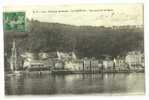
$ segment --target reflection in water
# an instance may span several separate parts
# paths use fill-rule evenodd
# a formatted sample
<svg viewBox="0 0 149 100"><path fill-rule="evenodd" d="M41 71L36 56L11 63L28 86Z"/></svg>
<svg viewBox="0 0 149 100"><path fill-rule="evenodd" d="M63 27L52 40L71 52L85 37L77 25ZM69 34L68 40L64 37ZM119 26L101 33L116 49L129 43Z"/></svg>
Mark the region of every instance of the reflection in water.
<svg viewBox="0 0 149 100"><path fill-rule="evenodd" d="M60 75L54 75L45 73L41 74L35 73L31 73L31 74L11 75L8 76L7 74L5 77L5 94L10 95L14 95L33 94L58 94L77 94L96 93L141 93L141 94L144 93L145 86L144 77L144 73L133 73L129 74L125 73L121 73L111 74L113 73L105 74L80 74Z"/></svg>

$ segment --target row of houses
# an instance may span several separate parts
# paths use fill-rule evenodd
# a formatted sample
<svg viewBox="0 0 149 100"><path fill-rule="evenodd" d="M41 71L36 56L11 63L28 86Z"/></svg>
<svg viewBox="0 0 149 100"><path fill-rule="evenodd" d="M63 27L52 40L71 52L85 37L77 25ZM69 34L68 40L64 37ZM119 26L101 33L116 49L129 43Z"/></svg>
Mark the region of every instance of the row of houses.
<svg viewBox="0 0 149 100"><path fill-rule="evenodd" d="M57 69L62 69L66 66L64 65L68 65L67 61L74 60L76 60L77 59L75 54L74 52L66 53L60 52L56 51L58 52L42 52L38 53L38 56L36 53L36 59L34 53L31 53L27 52L21 55L24 60L23 69L32 69L37 68L42 70L46 70L48 69L50 70L55 69L59 70Z"/></svg>
<svg viewBox="0 0 149 100"><path fill-rule="evenodd" d="M62 69L74 71L93 71L110 70L129 70L144 69L144 54L138 51L136 51L128 52L126 56L124 57L117 57L113 59L111 59L108 57L104 58L106 59L99 60L94 58L92 59L87 58L77 59L77 57L74 52L71 52L67 53L56 51L58 52L41 52L35 55L34 53L29 52L25 52L25 53L20 55L20 56L22 59L22 67L20 64L19 69L39 70L60 70ZM13 69L12 67L11 69Z"/></svg>

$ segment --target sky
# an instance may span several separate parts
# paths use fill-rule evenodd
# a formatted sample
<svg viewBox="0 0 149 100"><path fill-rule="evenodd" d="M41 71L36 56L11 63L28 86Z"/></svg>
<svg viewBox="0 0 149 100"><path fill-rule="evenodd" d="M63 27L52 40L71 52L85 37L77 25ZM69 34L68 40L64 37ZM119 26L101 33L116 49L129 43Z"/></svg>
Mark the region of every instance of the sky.
<svg viewBox="0 0 149 100"><path fill-rule="evenodd" d="M84 26L82 25L91 26L112 26L131 25L143 25L143 4L93 4L91 5L56 5L34 6L5 6L4 8L4 12L25 12L26 14L26 18L31 19L38 20L42 22L47 22L58 23L74 25L79 26Z"/></svg>

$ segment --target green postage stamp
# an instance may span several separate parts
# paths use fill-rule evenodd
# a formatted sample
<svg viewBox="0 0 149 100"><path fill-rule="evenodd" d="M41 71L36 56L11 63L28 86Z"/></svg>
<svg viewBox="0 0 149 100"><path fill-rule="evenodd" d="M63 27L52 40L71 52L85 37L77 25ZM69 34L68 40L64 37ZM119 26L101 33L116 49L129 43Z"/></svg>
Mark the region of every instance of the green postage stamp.
<svg viewBox="0 0 149 100"><path fill-rule="evenodd" d="M25 12L4 12L3 15L3 20L4 18L3 23L4 31L20 31L18 32L22 31L20 32L25 31Z"/></svg>

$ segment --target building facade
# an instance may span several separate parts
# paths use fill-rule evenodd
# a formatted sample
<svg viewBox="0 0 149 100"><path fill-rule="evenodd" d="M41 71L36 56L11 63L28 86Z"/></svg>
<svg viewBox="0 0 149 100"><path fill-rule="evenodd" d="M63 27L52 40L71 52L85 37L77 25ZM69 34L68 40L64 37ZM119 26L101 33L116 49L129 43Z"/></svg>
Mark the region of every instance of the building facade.
<svg viewBox="0 0 149 100"><path fill-rule="evenodd" d="M144 54L140 53L142 52L136 51L131 51L133 52L128 52L125 58L125 62L128 64L131 69L136 69L137 67L144 66Z"/></svg>

